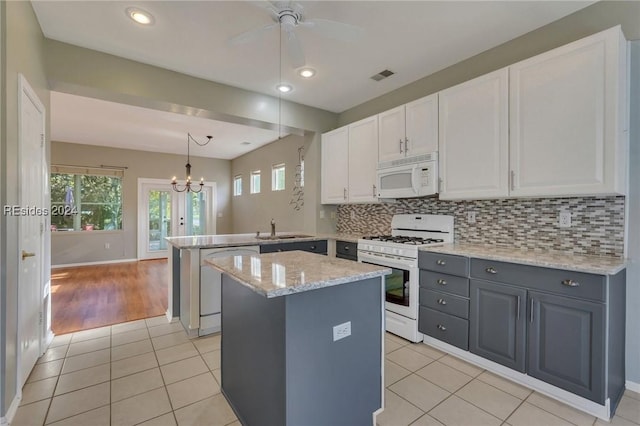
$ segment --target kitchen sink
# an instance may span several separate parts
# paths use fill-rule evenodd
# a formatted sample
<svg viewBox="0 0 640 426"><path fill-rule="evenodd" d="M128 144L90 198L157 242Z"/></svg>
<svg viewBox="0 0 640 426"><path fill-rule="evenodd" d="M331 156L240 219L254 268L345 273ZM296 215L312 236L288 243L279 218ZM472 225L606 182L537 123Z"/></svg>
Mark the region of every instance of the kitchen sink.
<svg viewBox="0 0 640 426"><path fill-rule="evenodd" d="M286 235L266 236L258 236L257 239L264 240L278 240L284 239L305 238L309 238L313 237L312 235L296 234L292 235Z"/></svg>

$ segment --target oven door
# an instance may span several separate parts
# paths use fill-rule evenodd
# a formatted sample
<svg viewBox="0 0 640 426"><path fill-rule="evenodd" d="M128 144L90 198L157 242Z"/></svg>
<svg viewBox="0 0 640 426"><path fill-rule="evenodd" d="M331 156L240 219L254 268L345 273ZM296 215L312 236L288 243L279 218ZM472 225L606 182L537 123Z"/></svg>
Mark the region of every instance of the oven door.
<svg viewBox="0 0 640 426"><path fill-rule="evenodd" d="M416 262L410 259L406 260L396 258L379 256L360 251L358 253L358 261L391 268L393 272L389 275L384 276L385 284L385 309L412 319L417 319L418 296L419 292L418 285L418 268L410 264Z"/></svg>

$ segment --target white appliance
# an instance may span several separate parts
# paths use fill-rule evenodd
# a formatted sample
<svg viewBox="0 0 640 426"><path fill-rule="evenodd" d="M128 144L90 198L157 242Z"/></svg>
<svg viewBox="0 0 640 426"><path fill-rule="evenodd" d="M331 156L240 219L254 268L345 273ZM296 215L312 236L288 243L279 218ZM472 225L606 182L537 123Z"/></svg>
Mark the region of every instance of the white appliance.
<svg viewBox="0 0 640 426"><path fill-rule="evenodd" d="M200 301L199 306L195 304L191 306L191 309L199 309L200 323L197 335L201 336L222 330L221 329L221 285L222 273L206 264L205 259L259 254L260 250L258 246L246 246L242 247L235 247L204 249L200 249Z"/></svg>
<svg viewBox="0 0 640 426"><path fill-rule="evenodd" d="M386 330L413 342L423 341L423 336L418 330L419 275L418 262L418 249L422 247L453 242L454 232L454 217L446 215L405 214L393 215L391 235L370 236L358 240L358 261L392 268L392 274L385 276L385 286Z"/></svg>
<svg viewBox="0 0 640 426"><path fill-rule="evenodd" d="M437 152L427 154L379 163L377 171L377 185L379 198L403 198L427 196L436 194L438 191L438 171Z"/></svg>

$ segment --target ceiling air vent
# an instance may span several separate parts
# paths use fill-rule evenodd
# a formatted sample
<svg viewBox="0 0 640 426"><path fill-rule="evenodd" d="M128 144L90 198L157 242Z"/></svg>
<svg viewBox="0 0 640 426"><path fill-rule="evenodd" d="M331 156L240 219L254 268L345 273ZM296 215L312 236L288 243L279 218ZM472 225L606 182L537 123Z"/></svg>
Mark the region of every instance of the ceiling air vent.
<svg viewBox="0 0 640 426"><path fill-rule="evenodd" d="M394 74L395 73L387 69L384 70L372 76L371 79L375 80L376 81L380 81Z"/></svg>

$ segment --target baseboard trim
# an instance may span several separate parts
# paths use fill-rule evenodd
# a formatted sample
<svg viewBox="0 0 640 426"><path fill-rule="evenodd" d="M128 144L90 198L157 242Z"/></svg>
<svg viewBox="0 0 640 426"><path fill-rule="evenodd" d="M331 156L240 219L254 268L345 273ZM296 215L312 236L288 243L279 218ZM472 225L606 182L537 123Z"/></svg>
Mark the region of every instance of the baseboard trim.
<svg viewBox="0 0 640 426"><path fill-rule="evenodd" d="M9 407L5 417L0 417L0 426L7 426L11 424L14 419L16 413L19 406L20 399L18 395L16 395L12 401L12 402Z"/></svg>
<svg viewBox="0 0 640 426"><path fill-rule="evenodd" d="M627 380L625 383L625 388L634 392L639 393L640 393L640 383L632 382L634 381Z"/></svg>
<svg viewBox="0 0 640 426"><path fill-rule="evenodd" d="M610 421L610 399L606 398L605 405L601 405L532 377L514 370L461 349L443 342L437 339L424 335L424 343L460 358L470 363L536 391L551 398L606 421Z"/></svg>
<svg viewBox="0 0 640 426"><path fill-rule="evenodd" d="M52 265L51 268L53 269L71 267L84 266L101 265L106 264L127 263L132 262L136 262L140 259L134 258L128 259L122 259L105 261L87 262L75 263L56 265Z"/></svg>

